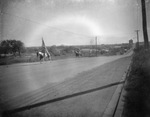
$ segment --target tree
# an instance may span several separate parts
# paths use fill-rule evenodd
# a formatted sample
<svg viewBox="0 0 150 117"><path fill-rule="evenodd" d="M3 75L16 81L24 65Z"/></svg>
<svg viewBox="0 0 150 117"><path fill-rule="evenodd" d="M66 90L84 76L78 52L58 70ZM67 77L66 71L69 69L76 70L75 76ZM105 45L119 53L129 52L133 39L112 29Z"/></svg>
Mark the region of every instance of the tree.
<svg viewBox="0 0 150 117"><path fill-rule="evenodd" d="M22 42L18 40L4 40L0 43L0 47L1 49L3 54L13 53L13 55L16 55L17 51L19 54L19 56L24 48L24 46L23 42Z"/></svg>
<svg viewBox="0 0 150 117"><path fill-rule="evenodd" d="M11 45L12 51L15 56L18 51L19 55L19 57L21 52L24 48L24 46L23 42L22 42L18 40L11 40L10 44L11 42Z"/></svg>
<svg viewBox="0 0 150 117"><path fill-rule="evenodd" d="M147 25L146 14L145 1L146 0L141 0L142 8L142 17L143 29L144 43L145 48L148 49L149 48L149 44L147 30Z"/></svg>
<svg viewBox="0 0 150 117"><path fill-rule="evenodd" d="M9 53L11 53L10 41L8 40L4 40L0 43L1 53L1 54L5 54L5 55Z"/></svg>

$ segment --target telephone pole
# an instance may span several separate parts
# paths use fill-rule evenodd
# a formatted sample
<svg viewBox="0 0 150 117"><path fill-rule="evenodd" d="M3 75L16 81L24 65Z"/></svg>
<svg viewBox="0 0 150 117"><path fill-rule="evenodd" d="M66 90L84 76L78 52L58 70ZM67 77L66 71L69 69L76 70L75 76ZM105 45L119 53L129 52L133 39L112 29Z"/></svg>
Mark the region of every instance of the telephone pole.
<svg viewBox="0 0 150 117"><path fill-rule="evenodd" d="M141 30L135 30L137 35L137 48L139 48L139 31Z"/></svg>
<svg viewBox="0 0 150 117"><path fill-rule="evenodd" d="M95 37L96 49L96 57L97 55L97 36Z"/></svg>
<svg viewBox="0 0 150 117"><path fill-rule="evenodd" d="M146 8L145 4L146 6L145 0L141 0L141 4L142 8L141 11L142 9L142 19L143 29L144 43L145 48L148 49L149 47L149 43L147 29L147 23L146 12Z"/></svg>
<svg viewBox="0 0 150 117"><path fill-rule="evenodd" d="M2 11L2 0L0 3L0 43L3 39L3 35L2 37L3 30L2 25L2 16L3 18L2 14L3 16Z"/></svg>

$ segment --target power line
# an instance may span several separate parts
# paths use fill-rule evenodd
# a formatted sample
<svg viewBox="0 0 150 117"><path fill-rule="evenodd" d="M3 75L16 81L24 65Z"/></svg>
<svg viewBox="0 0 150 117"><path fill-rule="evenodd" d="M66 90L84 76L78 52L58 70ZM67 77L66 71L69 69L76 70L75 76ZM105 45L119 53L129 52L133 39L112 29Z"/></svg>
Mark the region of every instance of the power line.
<svg viewBox="0 0 150 117"><path fill-rule="evenodd" d="M38 24L45 26L51 29L53 29L64 32L69 33L76 35L83 36L83 37L92 38L92 36L85 35L73 32L65 30L64 30L54 27L47 25L41 23L30 19L26 18L16 15L5 12L2 12L2 14L11 15L9 16L17 17L24 20L32 22Z"/></svg>
<svg viewBox="0 0 150 117"><path fill-rule="evenodd" d="M36 21L26 18L16 15L12 14L2 11L1 12L2 16L3 14L10 15L10 16L17 17L24 20L35 23L41 25L42 25L51 29L53 29L64 32L69 33L80 36L90 38L90 39L94 37L92 36L86 35L73 32L66 30L60 29L52 26L46 25L42 23ZM130 34L128 33L126 33L126 34ZM119 34L120 34L120 33L119 32ZM124 34L125 34L125 33L124 33Z"/></svg>

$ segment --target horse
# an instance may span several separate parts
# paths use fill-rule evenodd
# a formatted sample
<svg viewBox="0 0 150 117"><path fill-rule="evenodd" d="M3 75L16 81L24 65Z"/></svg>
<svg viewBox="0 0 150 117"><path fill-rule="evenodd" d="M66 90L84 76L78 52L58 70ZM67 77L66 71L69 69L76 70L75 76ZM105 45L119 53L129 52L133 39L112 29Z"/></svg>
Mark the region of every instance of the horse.
<svg viewBox="0 0 150 117"><path fill-rule="evenodd" d="M48 60L51 60L51 55L48 53L44 53L40 51L39 51L35 54L37 54L37 59L39 57L41 61L43 58L43 62L45 58L48 58Z"/></svg>
<svg viewBox="0 0 150 117"><path fill-rule="evenodd" d="M82 56L82 55L81 51L77 50L78 51L74 51L77 58L78 57Z"/></svg>

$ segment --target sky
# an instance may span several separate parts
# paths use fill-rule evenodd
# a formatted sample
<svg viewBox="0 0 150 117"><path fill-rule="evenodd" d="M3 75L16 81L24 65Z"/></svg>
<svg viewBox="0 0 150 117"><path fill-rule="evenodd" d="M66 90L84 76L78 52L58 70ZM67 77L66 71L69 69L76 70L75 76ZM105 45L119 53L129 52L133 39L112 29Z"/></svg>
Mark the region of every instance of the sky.
<svg viewBox="0 0 150 117"><path fill-rule="evenodd" d="M1 31L0 35L1 40L9 39L13 39L20 40L27 46L41 46L42 43L41 40L43 38L47 46L58 45L88 45L95 44L95 39L97 36L98 44L109 44L124 43L128 43L129 39L136 41L136 35L135 30L139 29L140 41L143 41L141 19L141 6L140 0L1 0L1 15L0 19ZM150 16L150 4L149 0L146 0L147 6L147 13L148 17L147 18L149 22ZM150 32L150 24L148 21L148 32Z"/></svg>

